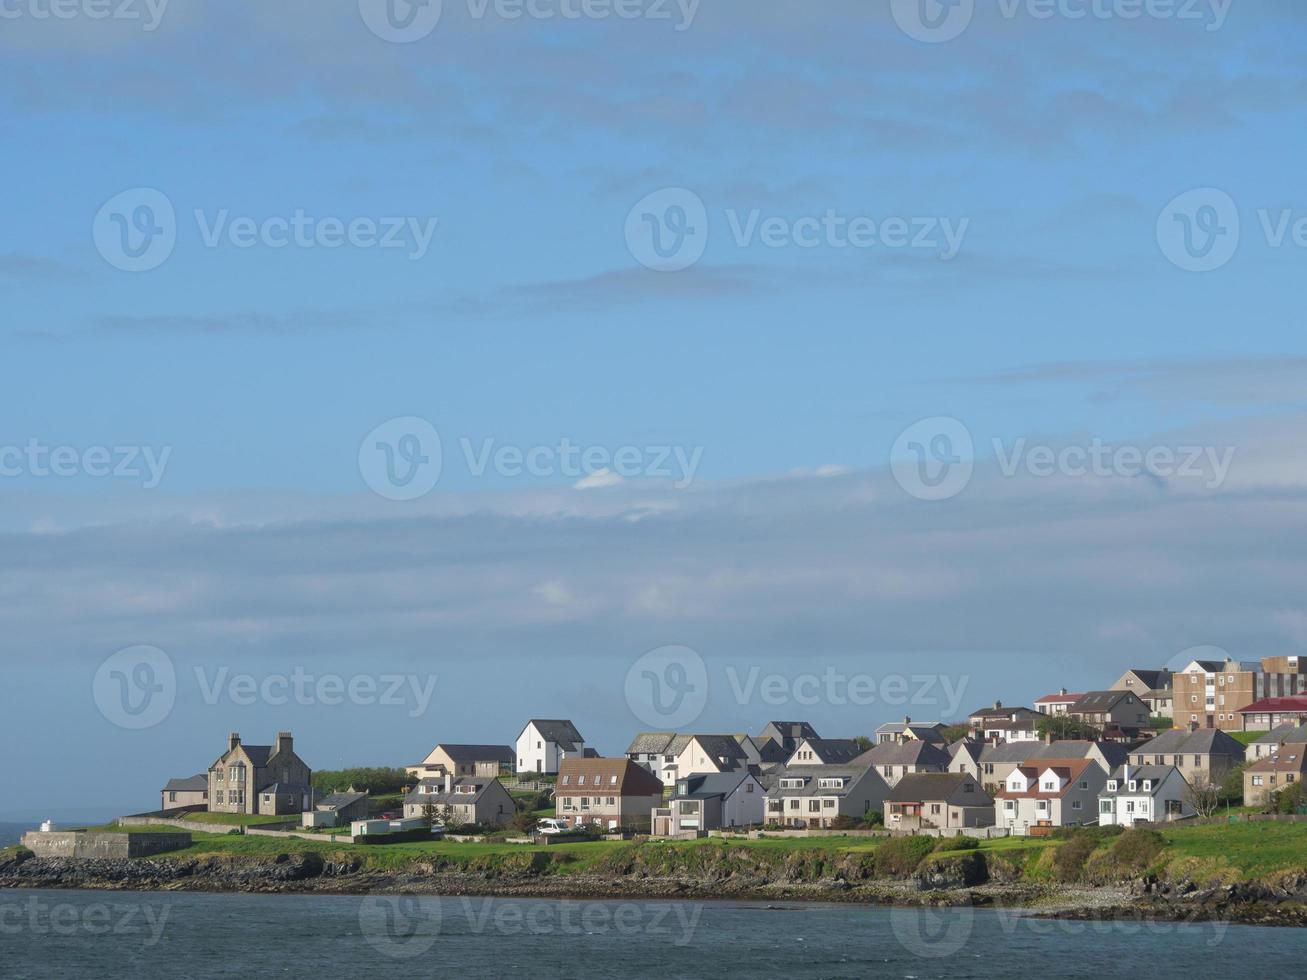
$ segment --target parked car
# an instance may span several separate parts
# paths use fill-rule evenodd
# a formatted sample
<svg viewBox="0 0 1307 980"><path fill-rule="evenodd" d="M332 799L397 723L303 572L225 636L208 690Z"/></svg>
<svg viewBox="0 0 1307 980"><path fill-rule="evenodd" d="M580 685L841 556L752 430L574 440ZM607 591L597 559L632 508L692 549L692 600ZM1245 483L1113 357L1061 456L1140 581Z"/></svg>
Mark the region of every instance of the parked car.
<svg viewBox="0 0 1307 980"><path fill-rule="evenodd" d="M535 832L546 835L553 835L562 834L568 832L569 828L566 820L558 818L543 818L538 821Z"/></svg>

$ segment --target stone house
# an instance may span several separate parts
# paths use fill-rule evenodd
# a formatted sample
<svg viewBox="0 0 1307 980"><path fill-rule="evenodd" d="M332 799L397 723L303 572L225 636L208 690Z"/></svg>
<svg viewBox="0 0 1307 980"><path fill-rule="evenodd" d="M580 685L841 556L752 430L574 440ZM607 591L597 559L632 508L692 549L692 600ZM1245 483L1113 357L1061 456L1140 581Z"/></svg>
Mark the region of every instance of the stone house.
<svg viewBox="0 0 1307 980"><path fill-rule="evenodd" d="M228 748L208 770L209 808L210 812L253 814L297 814L312 808L311 770L294 751L292 733L279 731L274 745L245 745L237 732L229 735Z"/></svg>
<svg viewBox="0 0 1307 980"><path fill-rule="evenodd" d="M208 773L201 773L191 777L170 779L161 792L161 810L165 810L183 807L207 806L208 798Z"/></svg>

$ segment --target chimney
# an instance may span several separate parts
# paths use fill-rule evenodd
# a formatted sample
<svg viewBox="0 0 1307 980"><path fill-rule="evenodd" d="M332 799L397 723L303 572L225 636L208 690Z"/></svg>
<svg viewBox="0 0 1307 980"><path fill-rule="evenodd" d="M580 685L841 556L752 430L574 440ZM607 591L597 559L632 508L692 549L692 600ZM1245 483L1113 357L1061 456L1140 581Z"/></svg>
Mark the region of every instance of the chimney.
<svg viewBox="0 0 1307 980"><path fill-rule="evenodd" d="M997 710L1002 708L1002 704L1001 700L996 700L994 706L995 709Z"/></svg>
<svg viewBox="0 0 1307 980"><path fill-rule="evenodd" d="M1127 756L1127 760L1123 765L1122 789L1128 788L1128 784L1130 773L1130 768Z"/></svg>
<svg viewBox="0 0 1307 980"><path fill-rule="evenodd" d="M282 731L277 733L275 754L292 753L293 741L292 733L288 731Z"/></svg>
<svg viewBox="0 0 1307 980"><path fill-rule="evenodd" d="M1051 745L1054 740L1054 733L1051 725L1047 727L1044 738L1045 744Z"/></svg>
<svg viewBox="0 0 1307 980"><path fill-rule="evenodd" d="M905 715L903 723L905 727L909 726L911 723L911 718Z"/></svg>
<svg viewBox="0 0 1307 980"><path fill-rule="evenodd" d="M231 732L229 735L229 744L228 751L230 751L242 743L238 732Z"/></svg>
<svg viewBox="0 0 1307 980"><path fill-rule="evenodd" d="M1190 732L1196 732L1199 727L1198 723L1192 720L1189 724L1188 728Z"/></svg>
<svg viewBox="0 0 1307 980"><path fill-rule="evenodd" d="M1064 697L1068 694L1068 690L1065 686L1060 689L1060 696Z"/></svg>
<svg viewBox="0 0 1307 980"><path fill-rule="evenodd" d="M452 774L447 770L444 775L444 792L447 796L452 793Z"/></svg>

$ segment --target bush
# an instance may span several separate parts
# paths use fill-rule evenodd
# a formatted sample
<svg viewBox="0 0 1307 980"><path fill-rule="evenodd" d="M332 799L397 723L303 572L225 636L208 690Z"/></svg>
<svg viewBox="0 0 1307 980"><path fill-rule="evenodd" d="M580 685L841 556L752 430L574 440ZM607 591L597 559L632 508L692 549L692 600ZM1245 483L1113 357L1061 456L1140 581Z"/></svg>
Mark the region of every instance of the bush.
<svg viewBox="0 0 1307 980"><path fill-rule="evenodd" d="M841 814L831 820L831 829L842 830L849 830L858 828L860 821L854 817L846 814Z"/></svg>
<svg viewBox="0 0 1307 980"><path fill-rule="evenodd" d="M1110 859L1116 870L1142 873L1154 863L1166 845L1165 839L1157 830L1143 828L1130 828L1123 831L1112 844L1110 851Z"/></svg>
<svg viewBox="0 0 1307 980"><path fill-rule="evenodd" d="M1294 783L1271 795L1270 811L1282 814L1295 814L1299 807L1307 806L1307 784L1301 783Z"/></svg>
<svg viewBox="0 0 1307 980"><path fill-rule="evenodd" d="M937 852L958 851L967 851L979 849L980 843L978 839L969 837L959 836L950 838L941 838L933 849Z"/></svg>
<svg viewBox="0 0 1307 980"><path fill-rule="evenodd" d="M880 875L888 877L901 877L909 875L934 848L935 844L934 838L922 836L893 837L875 849L876 870Z"/></svg>
<svg viewBox="0 0 1307 980"><path fill-rule="evenodd" d="M1059 881L1070 882L1080 878L1090 855L1097 848L1099 841L1098 835L1082 834L1067 839L1056 848L1053 859L1054 873Z"/></svg>

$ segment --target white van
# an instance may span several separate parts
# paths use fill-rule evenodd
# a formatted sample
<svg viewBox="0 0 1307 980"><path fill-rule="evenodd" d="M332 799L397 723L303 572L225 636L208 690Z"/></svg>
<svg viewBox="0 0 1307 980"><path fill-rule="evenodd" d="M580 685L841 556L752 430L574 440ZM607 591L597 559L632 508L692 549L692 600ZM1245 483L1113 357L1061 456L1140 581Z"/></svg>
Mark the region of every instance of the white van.
<svg viewBox="0 0 1307 980"><path fill-rule="evenodd" d="M566 819L554 818L541 818L536 825L536 832L545 835L553 835L562 834L568 832L568 825Z"/></svg>

